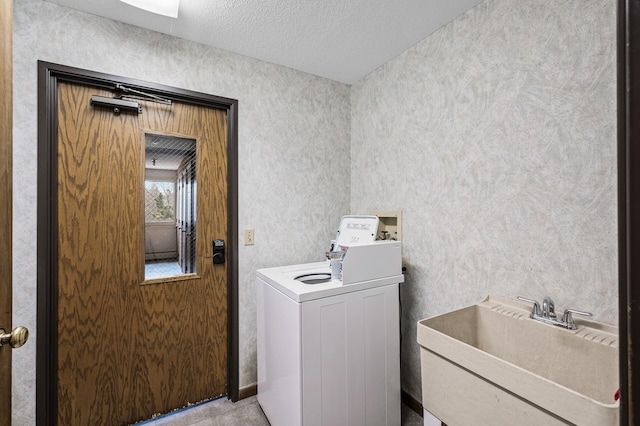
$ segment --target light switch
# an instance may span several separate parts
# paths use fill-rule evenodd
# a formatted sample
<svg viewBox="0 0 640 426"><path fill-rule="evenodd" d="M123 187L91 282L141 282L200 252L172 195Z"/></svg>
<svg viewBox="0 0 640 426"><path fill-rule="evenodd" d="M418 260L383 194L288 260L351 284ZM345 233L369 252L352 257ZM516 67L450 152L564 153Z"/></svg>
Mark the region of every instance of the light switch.
<svg viewBox="0 0 640 426"><path fill-rule="evenodd" d="M248 228L244 230L244 245L246 246L255 244L255 232L253 228Z"/></svg>

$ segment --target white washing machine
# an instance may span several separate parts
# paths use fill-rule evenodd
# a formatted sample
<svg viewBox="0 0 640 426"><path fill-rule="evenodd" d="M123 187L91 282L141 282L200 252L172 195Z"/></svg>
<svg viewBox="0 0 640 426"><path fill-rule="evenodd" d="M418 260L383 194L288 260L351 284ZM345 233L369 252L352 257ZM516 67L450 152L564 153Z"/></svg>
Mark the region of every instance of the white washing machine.
<svg viewBox="0 0 640 426"><path fill-rule="evenodd" d="M341 245L339 237L335 247L343 250L341 279L336 279L335 268L333 277L329 261L257 270L258 400L272 426L297 425L400 425L401 414L399 339L399 284L405 280L401 272L401 244L396 241L382 241Z"/></svg>

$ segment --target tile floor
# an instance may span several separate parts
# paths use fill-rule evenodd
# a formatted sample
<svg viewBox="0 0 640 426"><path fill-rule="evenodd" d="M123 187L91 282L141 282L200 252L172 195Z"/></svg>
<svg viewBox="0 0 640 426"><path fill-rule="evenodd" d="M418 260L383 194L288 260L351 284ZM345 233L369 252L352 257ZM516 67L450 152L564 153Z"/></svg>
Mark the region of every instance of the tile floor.
<svg viewBox="0 0 640 426"><path fill-rule="evenodd" d="M220 425L229 426L270 426L258 403L256 395L233 403L223 397L216 400L203 403L137 424L145 426L216 426ZM422 417L403 404L402 409L402 426L419 426L423 424Z"/></svg>
<svg viewBox="0 0 640 426"><path fill-rule="evenodd" d="M179 262L150 262L145 264L145 279L150 279L168 277L183 274Z"/></svg>

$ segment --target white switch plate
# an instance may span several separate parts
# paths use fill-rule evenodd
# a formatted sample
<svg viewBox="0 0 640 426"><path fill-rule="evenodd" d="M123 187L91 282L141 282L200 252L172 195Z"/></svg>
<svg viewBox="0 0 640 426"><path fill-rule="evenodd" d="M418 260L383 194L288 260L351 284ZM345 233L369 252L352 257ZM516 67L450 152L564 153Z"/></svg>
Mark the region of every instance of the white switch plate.
<svg viewBox="0 0 640 426"><path fill-rule="evenodd" d="M255 244L255 232L253 228L248 228L244 230L244 245L246 246Z"/></svg>

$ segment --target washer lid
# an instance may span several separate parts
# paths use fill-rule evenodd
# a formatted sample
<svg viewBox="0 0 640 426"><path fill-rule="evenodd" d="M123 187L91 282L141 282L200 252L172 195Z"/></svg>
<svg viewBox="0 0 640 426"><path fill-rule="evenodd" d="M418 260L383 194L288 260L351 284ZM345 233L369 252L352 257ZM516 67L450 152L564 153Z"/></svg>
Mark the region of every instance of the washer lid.
<svg viewBox="0 0 640 426"><path fill-rule="evenodd" d="M326 274L330 275L330 270L329 263L325 261L316 263L293 265L262 269L258 269L256 272L257 279L274 288L294 301L299 303L322 298L339 295L381 286L402 283L404 280L404 275L399 275L366 281L345 285L338 281L328 280L324 282L313 284L307 284L294 278L307 274L312 274L317 275Z"/></svg>
<svg viewBox="0 0 640 426"><path fill-rule="evenodd" d="M367 243L374 242L376 238L379 221L378 216L366 215L346 215L342 217L336 239L336 248L341 245L360 243Z"/></svg>

